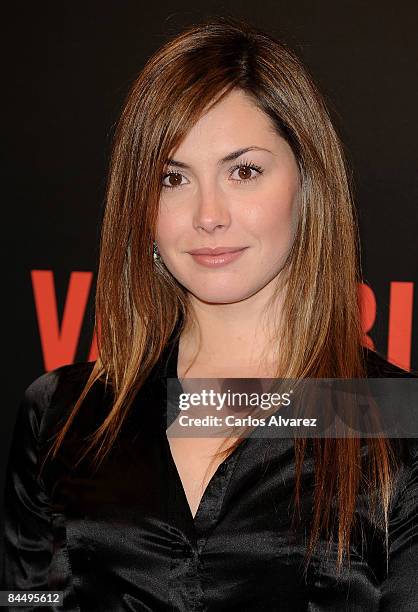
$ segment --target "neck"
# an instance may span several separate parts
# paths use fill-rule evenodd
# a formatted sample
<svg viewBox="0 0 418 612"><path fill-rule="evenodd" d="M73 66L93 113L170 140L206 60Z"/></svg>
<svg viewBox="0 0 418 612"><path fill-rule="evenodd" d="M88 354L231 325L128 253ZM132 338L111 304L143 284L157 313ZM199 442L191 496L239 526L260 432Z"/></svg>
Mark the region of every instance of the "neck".
<svg viewBox="0 0 418 612"><path fill-rule="evenodd" d="M208 303L191 296L191 306L195 321L189 321L180 338L179 355L184 371L193 360L198 367L218 372L245 371L253 371L258 368L262 370L266 368L271 369L276 361L279 340L277 336L281 318L282 293L273 301L268 299L267 292L260 292L239 302L224 304Z"/></svg>

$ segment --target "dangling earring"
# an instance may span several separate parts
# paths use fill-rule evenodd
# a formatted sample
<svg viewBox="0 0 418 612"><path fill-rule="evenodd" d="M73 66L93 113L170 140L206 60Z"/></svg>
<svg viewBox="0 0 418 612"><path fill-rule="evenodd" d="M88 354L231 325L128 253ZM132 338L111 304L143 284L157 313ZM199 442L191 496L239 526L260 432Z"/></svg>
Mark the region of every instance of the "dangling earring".
<svg viewBox="0 0 418 612"><path fill-rule="evenodd" d="M153 244L153 254L154 262L161 259L160 254L158 250L158 247L156 241L154 241Z"/></svg>

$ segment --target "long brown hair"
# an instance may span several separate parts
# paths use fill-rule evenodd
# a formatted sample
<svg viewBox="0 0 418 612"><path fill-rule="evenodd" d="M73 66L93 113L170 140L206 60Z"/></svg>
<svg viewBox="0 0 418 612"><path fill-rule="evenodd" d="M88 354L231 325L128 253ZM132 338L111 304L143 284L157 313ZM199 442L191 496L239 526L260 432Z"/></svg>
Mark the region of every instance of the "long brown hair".
<svg viewBox="0 0 418 612"><path fill-rule="evenodd" d="M300 216L295 238L286 263L286 290L281 312L280 349L277 376L295 379L309 377L361 378L366 376L358 298L358 284L361 280L358 230L344 150L330 119L329 112L310 75L292 51L271 36L238 19L217 17L189 27L153 53L132 85L115 132L102 228L95 305L96 328L98 332L98 356L88 381L50 449L54 458L86 395L97 380L107 380L115 397L110 411L91 439L82 457L94 448L94 461L98 466L113 444L134 398L160 357L179 319L189 321L193 318L187 292L161 262L153 263L153 246L165 162L200 117L234 88L244 91L270 119L278 134L290 144L300 169L301 191ZM355 518L356 500L361 484L378 493L380 507L378 523L384 534L388 532L388 512L393 486L394 454L386 438L368 438L369 473L362 473L360 438L313 439L315 470L312 522L306 558L308 562L322 532L332 539L331 517L336 506L338 543L337 570L350 550L350 536ZM301 472L307 441L295 439L296 476L293 520L300 509ZM176 338L184 328L180 325Z"/></svg>

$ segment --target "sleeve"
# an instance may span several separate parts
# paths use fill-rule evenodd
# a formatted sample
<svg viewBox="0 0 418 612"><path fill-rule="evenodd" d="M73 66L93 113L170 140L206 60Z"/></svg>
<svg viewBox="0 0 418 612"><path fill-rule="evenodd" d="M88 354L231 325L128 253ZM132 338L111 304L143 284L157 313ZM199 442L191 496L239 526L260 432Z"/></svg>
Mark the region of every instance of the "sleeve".
<svg viewBox="0 0 418 612"><path fill-rule="evenodd" d="M418 439L409 439L410 453L405 479L391 514L389 528L389 547L388 570L387 575L381 585L381 592L379 612L391 612L395 610L402 612L416 612L418 608L418 449Z"/></svg>
<svg viewBox="0 0 418 612"><path fill-rule="evenodd" d="M3 590L48 590L48 571L53 553L53 542L48 494L42 480L38 475L39 463L39 440L42 417L46 406L50 400L54 377L47 372L35 380L25 391L19 407L11 444L6 472L4 496L4 544L2 553L3 579Z"/></svg>
<svg viewBox="0 0 418 612"><path fill-rule="evenodd" d="M337 555L337 543L333 541L330 556L326 556L322 544L314 556L312 572L312 586L309 605L310 612L341 612L345 611L390 612L418 612L418 438L403 439L406 444L407 452L402 459L402 470L396 484L396 496L389 514L388 537L388 556L381 530L376 530L375 523L370 521L365 495L359 506L360 515L366 519L358 522L357 536L352 538L353 556L350 569L345 566L341 576L337 579L335 567Z"/></svg>

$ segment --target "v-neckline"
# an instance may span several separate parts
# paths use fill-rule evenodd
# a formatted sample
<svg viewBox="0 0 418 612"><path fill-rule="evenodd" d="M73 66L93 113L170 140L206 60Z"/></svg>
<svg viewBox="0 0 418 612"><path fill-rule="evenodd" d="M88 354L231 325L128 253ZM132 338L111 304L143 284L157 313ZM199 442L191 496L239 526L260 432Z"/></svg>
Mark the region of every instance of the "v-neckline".
<svg viewBox="0 0 418 612"><path fill-rule="evenodd" d="M167 434L165 431L165 442L167 455L171 470L175 478L175 488L180 494L182 507L183 505L188 518L195 529L201 524L206 523L208 518L215 519L214 514L210 517L205 516L205 510L209 508L208 498L211 497L214 489L221 479L225 479L222 487L222 497L217 501L221 502L231 475L234 466L243 447L246 440L243 440L239 445L232 453L218 465L214 473L209 480L204 490L197 507L195 515L193 515L177 466L172 454ZM215 511L220 510L220 505Z"/></svg>
<svg viewBox="0 0 418 612"><path fill-rule="evenodd" d="M222 501L234 466L237 460L246 440L242 440L238 446L219 464L207 484L200 499L195 515L193 515L184 487L182 480L172 453L167 434L167 430L164 426L165 430L164 442L165 442L167 455L171 470L174 475L175 481L175 494L179 493L181 500L181 504L184 508L189 522L192 526L194 533L201 531L201 527L206 526L208 519L212 520L217 517L212 513L211 517L205 516L205 510L209 508L208 500L215 494L214 490L217 484L222 480L221 493L215 508L211 505L217 515L221 508ZM169 341L168 352L163 372L163 376L166 382L168 378L175 379L180 389L183 389L178 374L179 336ZM167 414L164 410L165 418Z"/></svg>

